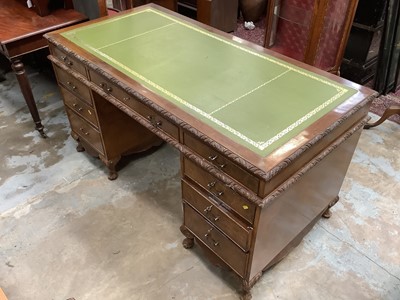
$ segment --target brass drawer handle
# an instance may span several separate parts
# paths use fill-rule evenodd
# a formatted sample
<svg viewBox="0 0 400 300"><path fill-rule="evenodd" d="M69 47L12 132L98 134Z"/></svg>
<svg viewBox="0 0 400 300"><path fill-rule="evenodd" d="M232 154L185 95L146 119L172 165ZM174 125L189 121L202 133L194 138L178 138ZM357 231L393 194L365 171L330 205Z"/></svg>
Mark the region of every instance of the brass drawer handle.
<svg viewBox="0 0 400 300"><path fill-rule="evenodd" d="M213 229L214 228L210 228L204 236L208 239L210 239L210 240L215 247L219 245L220 243L211 237L211 232Z"/></svg>
<svg viewBox="0 0 400 300"><path fill-rule="evenodd" d="M88 136L89 134L89 132L85 131L84 128L81 127L80 130L84 135Z"/></svg>
<svg viewBox="0 0 400 300"><path fill-rule="evenodd" d="M205 213L210 212L213 206L214 205L209 205L211 206L206 207L204 210Z"/></svg>
<svg viewBox="0 0 400 300"><path fill-rule="evenodd" d="M206 215L210 215L211 219L213 219L214 222L215 220L215 222L219 220L220 218L219 216L215 216L215 215L211 213L211 211L213 207L213 205L211 205L207 207L203 210Z"/></svg>
<svg viewBox="0 0 400 300"><path fill-rule="evenodd" d="M76 108L74 109L80 112L84 109L83 108L78 106L76 103L73 103L73 107Z"/></svg>
<svg viewBox="0 0 400 300"><path fill-rule="evenodd" d="M62 61L65 62L68 66L72 66L73 64L74 63L70 60L69 60L67 56L63 55L64 56L61 56Z"/></svg>
<svg viewBox="0 0 400 300"><path fill-rule="evenodd" d="M73 90L76 90L77 88L72 82L68 81L67 80L67 85L71 87Z"/></svg>
<svg viewBox="0 0 400 300"><path fill-rule="evenodd" d="M208 157L211 161L215 161L218 157L218 155L211 155Z"/></svg>
<svg viewBox="0 0 400 300"><path fill-rule="evenodd" d="M209 237L211 232L213 229L214 228L210 228L204 236L207 237Z"/></svg>
<svg viewBox="0 0 400 300"><path fill-rule="evenodd" d="M100 86L103 90L104 91L108 93L111 93L113 91L112 87L108 86L107 83L102 82L101 81Z"/></svg>
<svg viewBox="0 0 400 300"><path fill-rule="evenodd" d="M222 191L215 190L215 192L213 192L211 191L214 187L215 189L216 183L215 181L212 182L208 183L207 186L209 189L212 194L218 197L223 195L225 193Z"/></svg>
<svg viewBox="0 0 400 300"><path fill-rule="evenodd" d="M209 183L206 185L210 188L215 187L216 183L215 181Z"/></svg>
<svg viewBox="0 0 400 300"><path fill-rule="evenodd" d="M145 119L149 120L152 125L156 127L161 127L162 125L162 121L160 120L155 120L157 119L153 116L149 115L145 117L147 118Z"/></svg>
<svg viewBox="0 0 400 300"><path fill-rule="evenodd" d="M221 169L225 168L226 167L226 163L222 163L222 164L216 161L217 160L219 156L216 154L214 155L209 155L208 157L210 161L214 162L217 167Z"/></svg>

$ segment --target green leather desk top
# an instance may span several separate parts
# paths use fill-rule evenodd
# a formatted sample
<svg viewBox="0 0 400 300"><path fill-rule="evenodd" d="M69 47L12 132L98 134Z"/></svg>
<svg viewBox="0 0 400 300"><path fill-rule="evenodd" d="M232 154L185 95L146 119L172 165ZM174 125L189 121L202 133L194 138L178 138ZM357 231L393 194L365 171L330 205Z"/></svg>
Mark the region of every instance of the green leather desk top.
<svg viewBox="0 0 400 300"><path fill-rule="evenodd" d="M150 8L145 10L126 14L68 31L62 34L66 38L186 111L232 139L262 156L267 155L299 133L322 116L332 110L344 101L354 95L357 91L268 55L256 51L155 9Z"/></svg>

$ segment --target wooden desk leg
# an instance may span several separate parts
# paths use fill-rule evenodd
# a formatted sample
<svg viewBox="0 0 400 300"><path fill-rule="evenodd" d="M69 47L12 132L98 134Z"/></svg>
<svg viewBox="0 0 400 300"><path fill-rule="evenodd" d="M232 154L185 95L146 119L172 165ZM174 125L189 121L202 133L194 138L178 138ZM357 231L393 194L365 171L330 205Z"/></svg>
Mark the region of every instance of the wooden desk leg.
<svg viewBox="0 0 400 300"><path fill-rule="evenodd" d="M332 200L328 206L325 211L322 215L323 218L330 218L332 215L332 213L330 209L332 207L338 202L339 198L339 196L336 196L334 200Z"/></svg>
<svg viewBox="0 0 400 300"><path fill-rule="evenodd" d="M35 124L35 129L38 130L42 137L45 138L48 136L44 133L44 128L41 122L30 84L27 77L23 63L18 59L14 59L11 61L12 65L11 66L15 73L20 86L20 88Z"/></svg>
<svg viewBox="0 0 400 300"><path fill-rule="evenodd" d="M400 106L396 105L393 105L388 108L387 108L381 118L377 121L371 124L366 124L363 129L367 129L378 126L386 120L393 115L398 114L400 115Z"/></svg>

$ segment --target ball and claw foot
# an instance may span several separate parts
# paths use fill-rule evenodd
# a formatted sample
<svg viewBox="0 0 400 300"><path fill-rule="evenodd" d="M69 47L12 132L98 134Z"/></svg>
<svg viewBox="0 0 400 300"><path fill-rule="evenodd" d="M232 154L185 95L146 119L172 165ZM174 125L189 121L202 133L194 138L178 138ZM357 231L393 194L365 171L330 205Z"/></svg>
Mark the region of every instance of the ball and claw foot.
<svg viewBox="0 0 400 300"><path fill-rule="evenodd" d="M185 236L185 238L182 242L182 244L185 249L189 249L193 247L194 245L194 237L191 232L187 229L185 225L181 225L180 228L181 233Z"/></svg>
<svg viewBox="0 0 400 300"><path fill-rule="evenodd" d="M110 181L114 180L118 178L118 173L114 171L110 171L108 177L108 178Z"/></svg>
<svg viewBox="0 0 400 300"><path fill-rule="evenodd" d="M185 249L189 249L193 247L194 245L194 239L192 238L185 238L182 242L182 244Z"/></svg>
<svg viewBox="0 0 400 300"><path fill-rule="evenodd" d="M323 214L322 217L328 219L332 216L332 213L329 207Z"/></svg>
<svg viewBox="0 0 400 300"><path fill-rule="evenodd" d="M79 152L84 152L85 150L83 146L79 143L76 147L76 151Z"/></svg>
<svg viewBox="0 0 400 300"><path fill-rule="evenodd" d="M338 202L339 198L339 196L336 196L335 198L329 205L325 211L322 215L323 218L327 218L327 219L331 217L332 215L332 213L330 209L332 207Z"/></svg>
<svg viewBox="0 0 400 300"><path fill-rule="evenodd" d="M242 285L242 288L240 296L240 300L251 300L252 298L251 289L249 285L246 285L244 288Z"/></svg>

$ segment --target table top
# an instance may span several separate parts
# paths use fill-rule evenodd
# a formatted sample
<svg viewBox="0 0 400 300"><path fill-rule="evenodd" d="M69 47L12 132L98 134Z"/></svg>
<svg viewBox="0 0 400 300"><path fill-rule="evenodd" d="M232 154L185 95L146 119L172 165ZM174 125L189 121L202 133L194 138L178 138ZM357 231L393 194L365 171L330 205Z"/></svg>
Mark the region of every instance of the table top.
<svg viewBox="0 0 400 300"><path fill-rule="evenodd" d="M30 10L26 5L26 1L10 0L0 0L0 43L5 46L10 43L28 38L37 35L41 37L44 33L58 29L87 20L87 17L77 11L70 9L58 9L54 11L49 15L42 17L37 14L32 8Z"/></svg>
<svg viewBox="0 0 400 300"><path fill-rule="evenodd" d="M332 123L338 120L344 113L367 97L373 95L372 91L332 75L307 66L266 50L260 51L240 40L185 19L152 5L139 9L127 12L111 18L107 18L68 30L64 30L60 33L65 39L134 80L146 88L207 125L238 145L261 157L266 157L274 151L302 132L322 117L333 111L337 112L336 120L331 119ZM357 100L343 106L349 99Z"/></svg>

